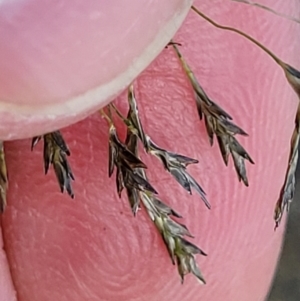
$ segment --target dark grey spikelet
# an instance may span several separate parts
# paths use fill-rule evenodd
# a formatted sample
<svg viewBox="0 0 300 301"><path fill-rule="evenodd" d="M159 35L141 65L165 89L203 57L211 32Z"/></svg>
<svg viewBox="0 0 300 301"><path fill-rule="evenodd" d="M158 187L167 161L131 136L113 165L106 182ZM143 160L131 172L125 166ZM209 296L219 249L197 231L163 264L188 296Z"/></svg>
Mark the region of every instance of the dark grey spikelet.
<svg viewBox="0 0 300 301"><path fill-rule="evenodd" d="M66 157L70 155L70 152L59 130L54 132L50 133L41 136L37 136L32 139L32 149L43 137L44 143L44 154L43 152L45 174L47 174L49 169L50 165L53 165L54 170L60 187L61 192L67 191L71 198L75 198L71 184L71 180L74 180L74 176L72 172L71 168Z"/></svg>
<svg viewBox="0 0 300 301"><path fill-rule="evenodd" d="M298 105L297 113L295 119L295 129L294 129L291 141L291 146L287 169L284 183L281 189L279 197L275 208L274 217L276 225L275 228L279 226L281 220L285 209L288 211L291 203L293 201L295 190L295 181L296 183L295 175L297 166L298 158L298 154L300 131L300 103ZM294 68L282 62L281 66L285 73L287 80L298 96L300 102L300 72Z"/></svg>
<svg viewBox="0 0 300 301"><path fill-rule="evenodd" d="M134 187L126 187L126 191L128 199L132 212L135 216L140 207L140 201L138 189ZM138 156L138 137L134 134L128 129L127 128L127 132L125 144L130 151L137 156ZM139 168L136 172L140 174L141 176L141 172Z"/></svg>
<svg viewBox="0 0 300 301"><path fill-rule="evenodd" d="M246 171L245 160L248 160L250 163L255 164L254 163L250 156L237 140L235 137L236 134L247 136L246 132L232 122L232 117L223 109L209 98L199 83L193 72L186 62L176 44L172 44L173 47L193 88L195 96L195 100L199 117L201 120L204 118L206 129L209 139L210 144L213 146L214 136L216 136L224 163L227 165L228 161L229 155L232 157L239 181L242 181L247 187L249 185Z"/></svg>
<svg viewBox="0 0 300 301"><path fill-rule="evenodd" d="M6 199L6 195L8 186L8 180L6 164L5 157L3 142L4 141L0 141L0 213L3 213L5 209L7 203Z"/></svg>
<svg viewBox="0 0 300 301"><path fill-rule="evenodd" d="M194 159L167 151L159 147L152 141L150 137L146 135L147 151L148 152L160 159L164 167L175 179L189 194L192 194L192 188L198 193L206 206L210 209L211 207L209 203L206 198L206 194L202 188L192 176L188 173L186 169L189 164L195 164L199 162Z"/></svg>
<svg viewBox="0 0 300 301"><path fill-rule="evenodd" d="M111 123L109 131L109 177L111 176L114 170L115 166L117 170L116 180L117 188L118 195L121 196L121 192L125 186L127 190L129 189L133 189L155 193L157 193L150 183L143 178L139 173L139 169L147 167L136 155L127 148L127 146L120 141L117 135L116 128Z"/></svg>
<svg viewBox="0 0 300 301"><path fill-rule="evenodd" d="M181 278L182 283L183 283L185 275L191 273L198 279L201 284L206 284L205 280L197 264L195 257L198 254L206 256L206 254L199 248L185 239L184 236L193 237L192 235L186 226L172 219L172 216L180 217L180 215L156 197L150 194L146 194L140 191L140 198L150 217L154 223L161 235L165 244L172 262L172 263L177 265L178 272Z"/></svg>

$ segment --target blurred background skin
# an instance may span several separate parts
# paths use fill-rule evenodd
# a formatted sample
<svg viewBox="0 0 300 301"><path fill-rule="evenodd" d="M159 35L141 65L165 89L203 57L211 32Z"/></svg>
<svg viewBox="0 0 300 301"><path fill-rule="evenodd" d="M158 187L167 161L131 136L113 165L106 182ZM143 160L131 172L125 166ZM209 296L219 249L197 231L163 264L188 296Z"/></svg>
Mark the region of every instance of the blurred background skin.
<svg viewBox="0 0 300 301"><path fill-rule="evenodd" d="M299 165L298 163L296 192L294 200L291 207L289 219L287 225L286 235L281 258L278 265L278 268L271 291L267 300L270 301L293 301L300 300L300 172Z"/></svg>

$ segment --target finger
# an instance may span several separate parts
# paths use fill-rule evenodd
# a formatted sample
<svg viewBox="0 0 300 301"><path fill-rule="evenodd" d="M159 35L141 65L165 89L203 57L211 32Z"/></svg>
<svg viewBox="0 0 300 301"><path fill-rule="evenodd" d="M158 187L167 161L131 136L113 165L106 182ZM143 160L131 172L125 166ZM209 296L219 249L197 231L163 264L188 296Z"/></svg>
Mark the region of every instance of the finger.
<svg viewBox="0 0 300 301"><path fill-rule="evenodd" d="M41 2L34 0L8 1L1 3L0 32L1 55L0 62L1 73L0 88L0 116L1 120L0 139L13 139L26 138L63 127L82 119L110 101L128 85L158 54L169 41L181 24L191 4L191 0L181 1L177 0L161 1L140 0L114 1L58 1L54 2L49 0Z"/></svg>
<svg viewBox="0 0 300 301"><path fill-rule="evenodd" d="M200 161L199 165L190 169L191 173L203 186L212 205L212 210L208 211L196 195L189 197L160 166L157 161L147 161L149 168L149 178L163 200L183 215L185 223L195 237L194 241L210 255L206 258L197 258L208 284L203 288L191 277L186 278L185 284L181 286L175 267L171 265L163 242L143 210L133 219L126 199L118 200L114 181L107 178L107 128L105 123L97 114L63 132L72 152L71 162L76 179L76 197L74 201L57 192L57 184L53 174L42 178L42 165L29 150L30 141L21 141L7 144L8 167L11 172L8 208L4 216L4 230L8 256L15 285L21 300L90 300L223 300L225 295L231 300L262 300L268 291L280 249L282 228L274 234L273 229L273 209L283 181L289 150L289 141L293 128L293 118L297 103L280 70L262 53L246 41L234 35L215 30L191 14L175 40L184 43L182 49L208 94L232 115L235 122L249 133L249 137L239 139L255 160L255 166L249 168L250 188L243 187L238 181L231 162L228 168L224 166L218 148L209 146L204 127L199 121L194 103L193 93L174 54L168 48L137 81L137 95L145 129L157 143L165 148L196 158ZM215 1L211 16L226 24L230 19L261 40L288 61L297 63L294 49L299 46L294 38L298 31L296 26L252 9ZM296 3L283 1L280 8L295 12ZM41 157L41 145L33 154ZM213 7L206 3L202 8L208 11ZM121 97L118 104L125 106L125 98ZM263 24L275 31L266 31ZM244 20L251 20L251 24L244 24ZM199 32L197 38L194 31L198 28Z"/></svg>

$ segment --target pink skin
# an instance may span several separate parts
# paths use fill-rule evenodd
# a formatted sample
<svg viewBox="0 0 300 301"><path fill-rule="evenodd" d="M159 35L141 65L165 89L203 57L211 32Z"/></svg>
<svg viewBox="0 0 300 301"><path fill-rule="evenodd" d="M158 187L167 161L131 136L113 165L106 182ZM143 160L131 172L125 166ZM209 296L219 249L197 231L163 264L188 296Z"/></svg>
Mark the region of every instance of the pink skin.
<svg viewBox="0 0 300 301"><path fill-rule="evenodd" d="M0 139L20 139L54 130L71 124L82 119L106 104L125 88L161 51L175 33L186 16L192 0L127 0L122 1L114 0L70 0L64 1L42 0L18 0L8 1L0 1L0 93L1 97L0 106Z"/></svg>
<svg viewBox="0 0 300 301"><path fill-rule="evenodd" d="M75 200L59 193L54 173L44 176L42 168L42 142L30 153L30 139L6 143L7 166L10 172L9 204L2 220L6 254L0 255L0 301L15 301L15 289L19 301L39 300L48 301L122 300L135 301L162 300L241 301L263 300L269 288L276 264L282 240L283 225L274 234L273 209L283 182L289 151L289 141L293 128L293 121L298 99L286 82L283 72L261 51L239 36L215 29L191 12L174 40L183 43L182 51L209 95L234 117L234 121L249 133L249 137L239 138L256 163L253 167L247 163L250 185L249 189L239 184L231 161L228 168L224 166L217 146L210 148L203 123L199 122L190 86L172 49L165 49L151 66L139 76L135 86L145 130L160 146L198 159L200 163L189 170L204 188L213 207L209 212L197 195L188 196L162 168L156 160L144 158L150 167L149 178L163 200L184 216L183 221L195 236L194 242L208 253L208 257L196 257L208 283L201 287L192 276L187 276L184 285L180 284L176 269L171 263L161 238L143 210L133 219L126 198L118 199L114 179L107 178L107 126L98 113L62 131L72 153L70 160L76 179L74 184ZM254 8L228 1L199 1L195 5L220 22L238 27L251 34L292 65L300 67L297 37L300 29L297 25ZM291 15L300 11L299 2L295 0L276 1L277 9ZM125 95L120 95L117 103L125 110ZM271 5L271 0L264 3Z"/></svg>

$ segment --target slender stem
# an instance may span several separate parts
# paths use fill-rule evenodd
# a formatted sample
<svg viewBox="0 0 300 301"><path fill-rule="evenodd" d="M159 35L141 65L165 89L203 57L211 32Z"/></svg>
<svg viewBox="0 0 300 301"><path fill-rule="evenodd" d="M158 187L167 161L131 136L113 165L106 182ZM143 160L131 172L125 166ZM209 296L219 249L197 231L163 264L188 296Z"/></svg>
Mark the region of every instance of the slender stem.
<svg viewBox="0 0 300 301"><path fill-rule="evenodd" d="M110 103L107 107L108 113L108 117L109 117L111 121L113 121L112 112L111 113L111 108Z"/></svg>
<svg viewBox="0 0 300 301"><path fill-rule="evenodd" d="M225 26L221 25L214 21L204 14L194 6L190 7L200 16L207 21L217 28L234 32L244 37L256 45L260 48L272 58L274 59L276 63L284 69L285 69L285 63L280 59L272 52L266 47L260 43L252 37L241 31L235 28L229 26Z"/></svg>
<svg viewBox="0 0 300 301"><path fill-rule="evenodd" d="M0 140L0 214L3 213L6 206L6 194L8 186L7 168L6 166L5 153L4 149L3 142L4 141Z"/></svg>
<svg viewBox="0 0 300 301"><path fill-rule="evenodd" d="M256 2L245 0L230 0L232 1L246 4L257 7L272 13L278 16L282 17L291 21L293 21L300 24L300 20L296 18L292 17L282 13L278 12L275 10L269 7Z"/></svg>
<svg viewBox="0 0 300 301"><path fill-rule="evenodd" d="M112 127L113 123L110 117L105 113L103 109L100 109L100 113L102 117L106 119L110 127L111 125Z"/></svg>

